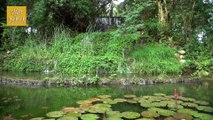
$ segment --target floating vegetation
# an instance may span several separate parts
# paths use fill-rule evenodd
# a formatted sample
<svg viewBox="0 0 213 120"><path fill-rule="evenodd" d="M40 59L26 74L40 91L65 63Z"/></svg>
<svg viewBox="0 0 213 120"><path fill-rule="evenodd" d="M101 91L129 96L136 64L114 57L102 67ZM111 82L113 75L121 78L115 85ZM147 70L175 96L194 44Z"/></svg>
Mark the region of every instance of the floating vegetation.
<svg viewBox="0 0 213 120"><path fill-rule="evenodd" d="M65 107L60 111L56 111L50 112L45 115L48 117L40 117L29 119L32 120L45 120L49 119L49 120L53 119L62 120L159 120L157 119L164 120L213 120L213 108L209 106L206 106L210 104L205 101L198 101L192 98L178 97L178 99L172 96L168 96L161 93L157 93L152 96L141 96L137 97L136 95L126 95L122 98L114 98L109 95L101 95L96 98L92 98L85 100L77 101L77 104L79 104L79 107ZM131 110L115 111L117 105L122 105L124 106L128 105L139 108L140 112L133 109ZM0 99L4 101L9 99L6 98L2 99Z"/></svg>

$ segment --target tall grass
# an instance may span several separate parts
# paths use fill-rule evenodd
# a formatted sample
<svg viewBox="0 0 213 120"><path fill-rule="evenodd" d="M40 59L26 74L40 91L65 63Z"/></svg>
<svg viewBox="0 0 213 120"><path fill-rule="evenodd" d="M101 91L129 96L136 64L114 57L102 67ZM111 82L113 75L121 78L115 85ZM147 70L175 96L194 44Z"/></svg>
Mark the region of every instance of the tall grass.
<svg viewBox="0 0 213 120"><path fill-rule="evenodd" d="M181 64L180 64L178 59L175 55L175 50L163 44L150 44L143 46L139 49L133 52L132 56L135 60L135 62L133 62L132 66L134 66L135 71L136 71L143 74L156 74L154 75L163 74L177 74L181 72Z"/></svg>
<svg viewBox="0 0 213 120"><path fill-rule="evenodd" d="M174 55L174 50L170 48L163 45L155 45L155 44L143 46L141 49L132 52L133 46L135 46L136 41L140 39L140 35L136 34L126 34L115 32L101 32L83 33L78 35L74 37L70 35L70 31L66 29L56 29L54 35L49 42L43 42L47 40L39 40L35 37L29 37L26 41L25 45L13 50L12 55L4 61L3 68L8 70L31 71L43 71L47 69L60 73L83 73L106 72L118 72L123 73L131 71L132 72L136 72L144 74L158 74L163 73L167 74L180 72L180 66L177 59Z"/></svg>

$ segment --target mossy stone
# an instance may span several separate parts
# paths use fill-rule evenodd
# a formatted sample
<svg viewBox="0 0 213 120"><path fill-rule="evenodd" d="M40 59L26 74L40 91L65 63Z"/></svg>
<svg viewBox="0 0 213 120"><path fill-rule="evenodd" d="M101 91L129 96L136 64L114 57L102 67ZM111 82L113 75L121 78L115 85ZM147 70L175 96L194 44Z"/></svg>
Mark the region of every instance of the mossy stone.
<svg viewBox="0 0 213 120"><path fill-rule="evenodd" d="M151 111L144 111L140 114L144 117L147 118L156 118L160 116L160 115L155 112Z"/></svg>
<svg viewBox="0 0 213 120"><path fill-rule="evenodd" d="M99 119L99 116L95 114L85 114L80 117L82 120L95 120Z"/></svg>
<svg viewBox="0 0 213 120"><path fill-rule="evenodd" d="M141 115L139 113L135 112L125 112L121 113L122 117L126 118L127 119L135 119L140 117Z"/></svg>
<svg viewBox="0 0 213 120"><path fill-rule="evenodd" d="M52 118L58 118L63 116L64 114L64 112L60 111L52 111L54 112L50 112L46 114L47 117Z"/></svg>

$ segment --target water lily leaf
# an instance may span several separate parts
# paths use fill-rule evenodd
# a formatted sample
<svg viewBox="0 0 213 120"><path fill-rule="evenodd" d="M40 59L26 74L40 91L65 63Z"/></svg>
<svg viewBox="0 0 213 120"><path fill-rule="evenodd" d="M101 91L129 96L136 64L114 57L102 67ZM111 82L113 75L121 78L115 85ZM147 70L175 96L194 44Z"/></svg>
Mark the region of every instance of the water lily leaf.
<svg viewBox="0 0 213 120"><path fill-rule="evenodd" d="M164 96L162 97L166 96L166 94L160 93L156 93L153 95L158 96Z"/></svg>
<svg viewBox="0 0 213 120"><path fill-rule="evenodd" d="M213 120L213 116L208 114L200 113L198 117L199 118L202 120Z"/></svg>
<svg viewBox="0 0 213 120"><path fill-rule="evenodd" d="M108 118L113 117L117 117L118 118L122 117L121 113L118 111L109 111L105 113L107 114L106 115Z"/></svg>
<svg viewBox="0 0 213 120"><path fill-rule="evenodd" d="M152 103L143 103L142 105L142 103L139 105L145 108L147 108L154 107Z"/></svg>
<svg viewBox="0 0 213 120"><path fill-rule="evenodd" d="M160 102L156 102L152 103L152 106L157 107L166 107L167 106L167 102L162 101Z"/></svg>
<svg viewBox="0 0 213 120"><path fill-rule="evenodd" d="M209 105L209 102L203 101L196 101L193 103L197 103L196 104L205 106Z"/></svg>
<svg viewBox="0 0 213 120"><path fill-rule="evenodd" d="M71 112L78 110L80 108L70 107L65 107L60 111L66 112L64 113Z"/></svg>
<svg viewBox="0 0 213 120"><path fill-rule="evenodd" d="M75 102L80 105L83 104L91 104L92 102L88 100L82 100Z"/></svg>
<svg viewBox="0 0 213 120"><path fill-rule="evenodd" d="M100 117L98 115L94 114L85 114L80 117L82 120L96 120Z"/></svg>
<svg viewBox="0 0 213 120"><path fill-rule="evenodd" d="M185 102L181 104L185 107L194 108L196 108L198 105L197 104L189 102Z"/></svg>
<svg viewBox="0 0 213 120"><path fill-rule="evenodd" d="M122 115L122 117L129 119L135 119L140 117L140 114L136 112L125 112L121 113Z"/></svg>
<svg viewBox="0 0 213 120"><path fill-rule="evenodd" d="M116 99L113 100L117 102L117 103L126 102L128 100L120 98L116 98Z"/></svg>
<svg viewBox="0 0 213 120"><path fill-rule="evenodd" d="M179 109L178 111L179 113L183 113L191 115L195 117L199 117L199 113L196 111L189 109Z"/></svg>
<svg viewBox="0 0 213 120"><path fill-rule="evenodd" d="M159 115L166 116L167 117L172 116L176 113L170 110L166 110L161 108L149 108L148 111L150 111L158 113Z"/></svg>
<svg viewBox="0 0 213 120"><path fill-rule="evenodd" d="M133 98L138 97L136 95L128 94L129 95L124 95L125 98Z"/></svg>
<svg viewBox="0 0 213 120"><path fill-rule="evenodd" d="M30 119L31 120L43 120L44 117L38 117Z"/></svg>
<svg viewBox="0 0 213 120"><path fill-rule="evenodd" d="M141 113L143 117L148 118L155 118L161 116L155 112L151 111L144 111Z"/></svg>
<svg viewBox="0 0 213 120"><path fill-rule="evenodd" d="M70 112L64 116L71 117L80 117L81 115L81 113L77 112L73 112L75 111L71 112Z"/></svg>
<svg viewBox="0 0 213 120"><path fill-rule="evenodd" d="M104 99L107 98L111 98L111 96L109 95L101 95L97 97Z"/></svg>
<svg viewBox="0 0 213 120"><path fill-rule="evenodd" d="M106 99L105 100L104 98L103 103L110 104L117 104L117 101L115 101L109 98Z"/></svg>
<svg viewBox="0 0 213 120"><path fill-rule="evenodd" d="M153 118L138 118L140 119L135 119L138 120L156 120Z"/></svg>
<svg viewBox="0 0 213 120"><path fill-rule="evenodd" d="M56 120L78 120L78 117L65 116L63 117Z"/></svg>
<svg viewBox="0 0 213 120"><path fill-rule="evenodd" d="M109 117L107 118L103 119L105 120L124 120L122 118L118 117Z"/></svg>
<svg viewBox="0 0 213 120"><path fill-rule="evenodd" d="M130 99L126 101L126 102L134 104L139 103L137 101Z"/></svg>
<svg viewBox="0 0 213 120"><path fill-rule="evenodd" d="M176 113L173 117L178 120L184 120L182 119L187 120L192 120L193 118L191 115L183 113Z"/></svg>
<svg viewBox="0 0 213 120"><path fill-rule="evenodd" d="M197 106L197 108L196 106L197 110L205 112L209 112L209 113L213 112L213 108L212 107L204 106Z"/></svg>
<svg viewBox="0 0 213 120"><path fill-rule="evenodd" d="M64 114L64 112L60 111L52 111L54 112L50 112L46 114L47 117L52 118L58 118L63 116Z"/></svg>

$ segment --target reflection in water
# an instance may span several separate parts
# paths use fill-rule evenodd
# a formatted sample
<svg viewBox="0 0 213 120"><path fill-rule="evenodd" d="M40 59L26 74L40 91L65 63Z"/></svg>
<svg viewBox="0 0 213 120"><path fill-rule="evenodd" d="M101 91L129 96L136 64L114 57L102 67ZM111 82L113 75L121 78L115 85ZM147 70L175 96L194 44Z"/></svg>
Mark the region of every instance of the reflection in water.
<svg viewBox="0 0 213 120"><path fill-rule="evenodd" d="M171 85L139 86L121 86L99 87L91 87L83 88L79 87L71 88L27 88L11 86L0 86L0 119L6 115L12 115L17 118L24 117L28 117L45 116L45 112L46 113L50 111L59 110L65 106L69 107L70 106L77 106L76 101L90 98L95 97L106 94L112 95L112 97L120 97L126 94L134 94L138 96L149 95L153 95L153 93L164 93L168 95L174 95L174 89L176 88L180 95L194 98L200 100L204 100L210 102L211 106L213 106L213 93L212 95L213 88L208 86L213 86L213 81L207 81L200 84L201 83L193 84L175 84ZM122 107L119 109L123 109Z"/></svg>

